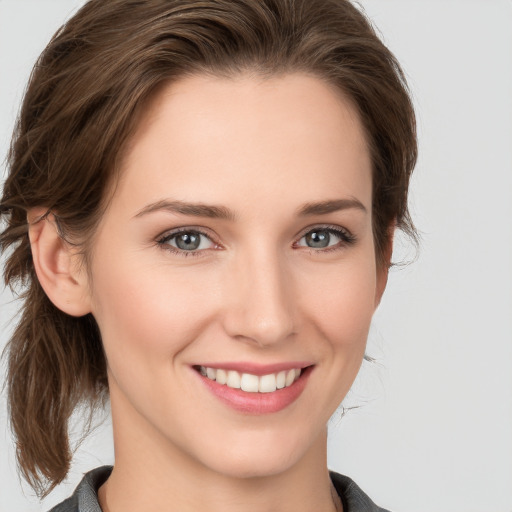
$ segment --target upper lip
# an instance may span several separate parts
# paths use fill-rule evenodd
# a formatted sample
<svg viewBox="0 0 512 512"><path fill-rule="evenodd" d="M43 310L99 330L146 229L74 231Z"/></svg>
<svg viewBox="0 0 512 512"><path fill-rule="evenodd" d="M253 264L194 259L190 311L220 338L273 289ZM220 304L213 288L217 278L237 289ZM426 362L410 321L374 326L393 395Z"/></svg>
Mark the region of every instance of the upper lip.
<svg viewBox="0 0 512 512"><path fill-rule="evenodd" d="M308 361L291 361L289 362L281 362L270 364L260 364L252 362L241 362L201 363L201 366L216 369L220 369L237 371L240 373L246 373L259 376L286 371L292 369L302 369L313 364Z"/></svg>

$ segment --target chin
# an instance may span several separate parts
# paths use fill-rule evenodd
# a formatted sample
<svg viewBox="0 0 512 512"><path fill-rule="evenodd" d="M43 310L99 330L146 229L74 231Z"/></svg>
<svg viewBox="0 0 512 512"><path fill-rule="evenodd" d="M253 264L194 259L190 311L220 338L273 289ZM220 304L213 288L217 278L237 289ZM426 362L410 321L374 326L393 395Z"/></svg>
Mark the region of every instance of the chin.
<svg viewBox="0 0 512 512"><path fill-rule="evenodd" d="M315 443L311 443L310 439L288 436L284 440L282 435L271 440L264 436L260 440L252 438L251 442L237 443L218 445L219 450L209 451L203 451L201 455L202 463L211 470L226 477L247 479L252 478L263 478L278 475L286 472L292 468L300 465L303 460L307 465L314 452L313 447Z"/></svg>

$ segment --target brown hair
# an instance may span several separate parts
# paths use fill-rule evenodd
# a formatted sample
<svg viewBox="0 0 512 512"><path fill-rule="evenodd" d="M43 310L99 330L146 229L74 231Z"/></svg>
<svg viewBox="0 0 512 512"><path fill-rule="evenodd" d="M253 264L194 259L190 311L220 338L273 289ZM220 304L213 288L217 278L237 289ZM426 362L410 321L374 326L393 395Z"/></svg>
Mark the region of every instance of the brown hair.
<svg viewBox="0 0 512 512"><path fill-rule="evenodd" d="M346 0L91 0L57 32L36 63L30 79L8 157L9 172L0 205L5 225L0 237L2 251L10 249L4 272L6 285L22 285L24 299L21 318L7 347L8 361L7 384L11 423L17 442L17 458L22 473L40 495L45 494L66 477L72 456L68 438L68 420L79 403L91 404L92 410L108 397L105 359L99 331L92 315L76 318L63 313L48 300L35 275L28 235L27 210L42 206L56 214L62 235L78 244L87 257L87 242L101 217L109 184L115 183L123 148L135 126L138 114L159 85L190 73L210 73L229 76L250 69L267 76L303 70L335 85L356 107L365 128L373 162L373 228L378 264L383 264L393 223L413 237L415 233L407 208L408 184L417 153L414 114L402 71L393 55L380 41L365 16Z"/></svg>

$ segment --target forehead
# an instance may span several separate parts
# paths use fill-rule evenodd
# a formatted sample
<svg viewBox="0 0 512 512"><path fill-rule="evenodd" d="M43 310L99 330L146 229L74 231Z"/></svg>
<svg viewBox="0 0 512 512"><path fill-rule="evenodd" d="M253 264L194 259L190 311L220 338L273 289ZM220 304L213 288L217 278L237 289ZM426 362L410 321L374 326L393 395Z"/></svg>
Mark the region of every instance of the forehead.
<svg viewBox="0 0 512 512"><path fill-rule="evenodd" d="M150 201L169 195L181 200L200 200L206 202L230 202L235 192L246 197L270 198L277 195L290 197L299 202L325 198L333 187L332 195L356 195L370 210L371 182L371 164L364 131L355 108L339 91L317 77L295 73L266 79L247 74L230 78L199 75L185 77L160 89L150 103L141 119L125 156L118 192L132 197L133 202Z"/></svg>

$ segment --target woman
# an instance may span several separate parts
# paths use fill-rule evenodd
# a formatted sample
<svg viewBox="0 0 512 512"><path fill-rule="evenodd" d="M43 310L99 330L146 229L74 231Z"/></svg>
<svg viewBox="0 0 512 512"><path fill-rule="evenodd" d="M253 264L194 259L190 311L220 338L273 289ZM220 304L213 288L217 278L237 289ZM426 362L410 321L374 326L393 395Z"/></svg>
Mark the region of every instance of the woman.
<svg viewBox="0 0 512 512"><path fill-rule="evenodd" d="M67 434L69 417L80 402L98 407L109 397L112 410L116 462L86 475L73 497L54 509L58 512L73 510L197 510L201 508L248 510L380 510L349 478L327 471L326 423L348 391L363 360L370 320L385 288L395 227L415 235L407 208L407 190L416 155L414 115L399 65L362 16L347 0L223 0L208 2L177 0L91 0L59 31L38 61L26 94L12 148L1 206L6 225L1 237L3 249L14 247L4 270L7 283L25 282L26 294L21 320L8 346L8 392L21 472L41 495L66 477L71 458Z"/></svg>

